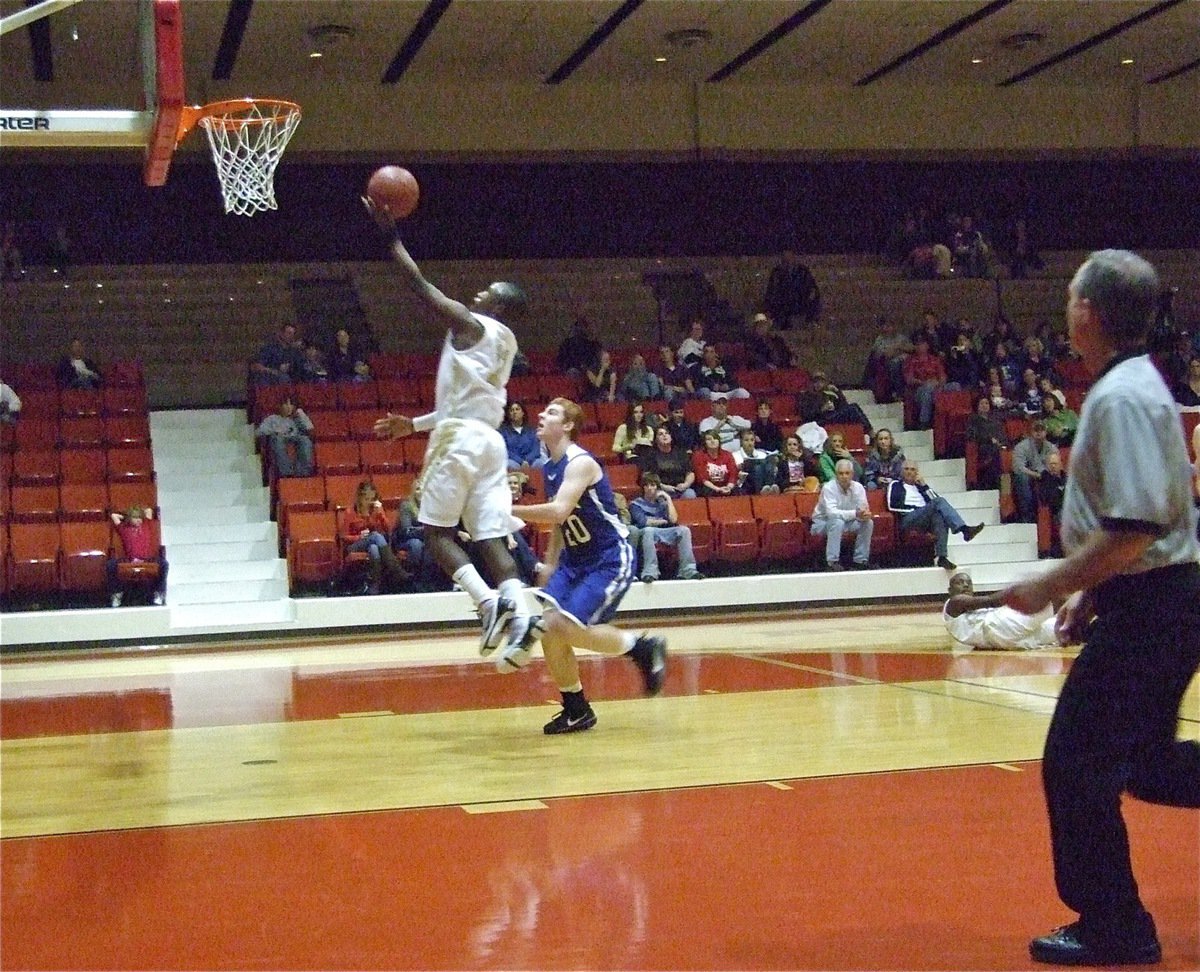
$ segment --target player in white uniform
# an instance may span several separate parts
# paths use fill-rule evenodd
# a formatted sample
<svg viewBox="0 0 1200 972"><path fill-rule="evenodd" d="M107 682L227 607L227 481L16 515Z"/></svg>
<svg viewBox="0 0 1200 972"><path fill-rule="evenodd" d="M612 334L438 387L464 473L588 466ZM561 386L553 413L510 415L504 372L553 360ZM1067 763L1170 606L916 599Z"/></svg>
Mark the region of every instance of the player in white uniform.
<svg viewBox="0 0 1200 972"><path fill-rule="evenodd" d="M419 483L418 519L425 527L427 548L439 567L471 596L482 623L481 653L487 655L504 641L507 649L530 648L540 635L540 623L530 617L517 567L507 547L507 537L524 525L512 516L512 497L507 481L507 449L498 430L506 403L506 386L518 348L516 338L501 318L519 315L525 308L525 295L515 284L496 282L475 296L471 309L448 297L426 280L396 232L395 218L364 198L364 204L379 227L392 234L391 253L410 289L447 322L448 331L439 362L433 412L415 417L389 414L375 424L376 435L398 438L417 432L431 431ZM478 544L485 564L500 589L493 591L471 562L456 537L459 522Z"/></svg>
<svg viewBox="0 0 1200 972"><path fill-rule="evenodd" d="M970 575L959 571L951 577L949 584L950 596L943 607L943 617L947 630L957 642L974 648L994 650L1027 650L1059 646L1059 641L1055 629L1055 613L1051 604L1032 615L1024 614L1004 605L1002 591L989 595L975 595Z"/></svg>

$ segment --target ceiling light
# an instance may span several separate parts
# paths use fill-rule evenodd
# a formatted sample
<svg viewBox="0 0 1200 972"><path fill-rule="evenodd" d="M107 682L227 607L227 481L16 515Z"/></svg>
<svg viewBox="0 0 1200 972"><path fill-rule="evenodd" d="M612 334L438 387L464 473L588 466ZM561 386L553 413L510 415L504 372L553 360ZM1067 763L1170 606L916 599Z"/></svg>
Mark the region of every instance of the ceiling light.
<svg viewBox="0 0 1200 972"><path fill-rule="evenodd" d="M1122 65L1131 65L1135 62L1133 58L1124 58L1120 61Z"/></svg>
<svg viewBox="0 0 1200 972"><path fill-rule="evenodd" d="M667 61L667 57L660 55L654 58L655 63L664 63Z"/></svg>
<svg viewBox="0 0 1200 972"><path fill-rule="evenodd" d="M309 59L319 59L323 57L323 53L319 51L313 51L309 52Z"/></svg>
<svg viewBox="0 0 1200 972"><path fill-rule="evenodd" d="M982 63L982 59L977 57L971 59L971 64L977 64L975 65Z"/></svg>

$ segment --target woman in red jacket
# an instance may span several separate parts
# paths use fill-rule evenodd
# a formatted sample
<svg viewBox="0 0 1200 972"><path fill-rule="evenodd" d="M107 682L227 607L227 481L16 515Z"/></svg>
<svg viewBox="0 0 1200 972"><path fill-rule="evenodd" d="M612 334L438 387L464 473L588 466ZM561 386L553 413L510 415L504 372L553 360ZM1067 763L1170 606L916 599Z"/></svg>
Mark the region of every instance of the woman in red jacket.
<svg viewBox="0 0 1200 972"><path fill-rule="evenodd" d="M714 429L703 433L703 448L693 453L693 468L697 493L701 496L716 496L731 495L737 491L739 484L739 470L731 453L721 448L719 435Z"/></svg>
<svg viewBox="0 0 1200 972"><path fill-rule="evenodd" d="M380 593L381 568L385 566L389 574L395 581L402 582L408 579L408 574L400 564L390 546L388 539L390 525L373 482L364 479L357 488L353 507L346 513L343 539L347 542L346 553L366 552L368 556L369 581L367 594L376 594Z"/></svg>

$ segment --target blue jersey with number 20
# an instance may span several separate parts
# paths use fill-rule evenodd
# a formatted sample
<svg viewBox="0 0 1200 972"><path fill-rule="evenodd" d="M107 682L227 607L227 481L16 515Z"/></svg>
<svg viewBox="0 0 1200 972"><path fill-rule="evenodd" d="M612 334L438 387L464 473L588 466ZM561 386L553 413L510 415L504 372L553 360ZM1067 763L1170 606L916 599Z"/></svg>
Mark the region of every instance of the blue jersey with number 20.
<svg viewBox="0 0 1200 972"><path fill-rule="evenodd" d="M601 465L601 478L585 490L573 511L559 527L562 535L563 545L560 561L576 568L585 568L624 559L623 551L627 546L627 530L618 516L610 483ZM560 459L548 461L543 470L547 497L552 500L563 482L567 465L577 458L591 455L579 445L572 443Z"/></svg>

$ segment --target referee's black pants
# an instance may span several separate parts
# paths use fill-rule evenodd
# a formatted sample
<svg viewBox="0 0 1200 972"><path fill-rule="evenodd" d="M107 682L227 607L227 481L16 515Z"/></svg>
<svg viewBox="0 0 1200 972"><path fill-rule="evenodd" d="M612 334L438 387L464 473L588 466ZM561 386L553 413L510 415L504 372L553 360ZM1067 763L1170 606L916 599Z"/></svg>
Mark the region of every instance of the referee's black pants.
<svg viewBox="0 0 1200 972"><path fill-rule="evenodd" d="M1050 820L1057 889L1064 903L1079 913L1084 930L1097 939L1139 938L1154 927L1139 898L1120 801L1123 791L1151 803L1200 808L1200 743L1176 740L1180 704L1187 687L1200 665L1200 565L1187 564L1114 579L1095 591L1097 616L1063 686L1046 741L1042 774Z"/></svg>

